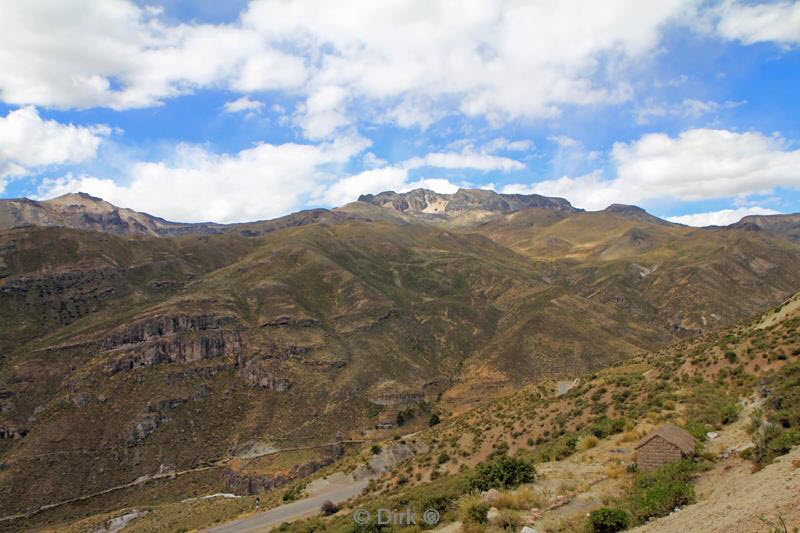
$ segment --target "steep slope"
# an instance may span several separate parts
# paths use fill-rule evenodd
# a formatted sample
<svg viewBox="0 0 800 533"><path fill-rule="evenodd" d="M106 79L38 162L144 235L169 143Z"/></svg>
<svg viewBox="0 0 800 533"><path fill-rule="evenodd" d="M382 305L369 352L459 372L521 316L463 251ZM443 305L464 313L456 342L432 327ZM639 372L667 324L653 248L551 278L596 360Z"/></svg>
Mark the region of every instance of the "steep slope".
<svg viewBox="0 0 800 533"><path fill-rule="evenodd" d="M479 232L535 261L549 264L548 280L573 288L574 293L591 301L623 309L641 323L649 323L654 329L666 329L678 336L692 335L709 328L727 325L758 312L791 294L800 282L796 273L800 249L797 245L769 233L749 231L745 228L693 228L668 224L606 211L579 213L563 218L529 208L475 228Z"/></svg>
<svg viewBox="0 0 800 533"><path fill-rule="evenodd" d="M4 515L108 489L159 473L159 483L130 486L80 506L64 506L48 519L119 507L153 498L180 499L197 493L279 487L339 456L345 441L370 439L423 426L432 412L455 413L526 386L592 372L643 351L655 351L675 341L775 305L800 286L800 246L772 234L741 229L696 229L654 221L627 206L591 214L563 206L523 207L500 195L483 197L465 193L477 207L454 207L454 217L432 224L422 215L361 201L333 210L309 210L271 221L227 226L219 236L126 237L62 228L23 227L0 232L0 352L0 429L0 507ZM325 452L296 456L277 472L262 452L322 445ZM462 221L494 205L490 222ZM189 472L170 481L169 472Z"/></svg>
<svg viewBox="0 0 800 533"><path fill-rule="evenodd" d="M162 297L151 296L138 284L133 296L119 288L120 305L99 306L11 352L0 376L7 403L0 424L25 437L11 442L2 458L7 467L0 473L0 506L7 512L18 511L37 502L52 502L114 486L167 469L184 470L261 448L290 448L356 437L421 401L432 406L442 392L453 389L445 401L455 404L498 395L517 382L591 369L669 340L669 334L651 332L602 306L588 304L544 280L531 262L482 236L450 232L424 225L350 221L333 225L313 224L278 230L256 240L229 235L169 240L152 238L124 241L112 236L78 246L84 256L62 261L66 266L82 260L89 266L93 248L112 251L114 245L139 243L147 253L168 243L205 243L214 249L234 238L252 250L226 266L186 280ZM232 469L228 478L213 480L208 490L230 490L230 483L241 486L241 474ZM60 245L86 233L61 229ZM57 464L60 474L56 484L51 472ZM155 273L139 280L146 288ZM114 256L92 258L101 265ZM33 254L49 265L57 260Z"/></svg>
<svg viewBox="0 0 800 533"><path fill-rule="evenodd" d="M525 387L506 398L484 404L412 436L428 445L425 450L372 481L369 489L333 518L319 517L282 528L290 533L310 530L336 533L350 530L354 509L409 508L418 513L433 506L451 531L482 530L487 525L460 525L471 516L463 511L470 489L469 479L478 464L505 454L537 463L538 480L518 491L497 490L482 494L483 501L500 509L498 531L504 520L513 522L515 530L526 524L544 532L583 531L589 511L602 507L625 507L642 501L625 496L641 488L633 483L638 474L625 467L634 460L637 440L665 421L688 428L705 447L697 462L704 464L693 475L697 505L682 504L678 513L670 506L659 515L637 518L648 525L635 531L684 531L698 528L726 532L758 530L765 519L775 527L783 516L791 530L798 518L795 493L785 491L797 487L798 435L800 403L794 393L800 372L800 292L775 309L728 329L718 330L650 354L644 354L582 377L568 393L558 394L554 384ZM780 427L773 447L759 445L759 436L746 430L761 415ZM751 459L764 449L773 450L778 457L761 472L754 471ZM668 497L670 488L649 494L645 504Z"/></svg>
<svg viewBox="0 0 800 533"><path fill-rule="evenodd" d="M117 312L120 307L127 309L162 299L204 274L234 261L252 249L254 242L238 235L198 237L182 237L169 240L141 238L126 239L102 233L61 228L28 227L0 232L0 317L4 324L0 331L0 355L4 355L37 338L98 311Z"/></svg>

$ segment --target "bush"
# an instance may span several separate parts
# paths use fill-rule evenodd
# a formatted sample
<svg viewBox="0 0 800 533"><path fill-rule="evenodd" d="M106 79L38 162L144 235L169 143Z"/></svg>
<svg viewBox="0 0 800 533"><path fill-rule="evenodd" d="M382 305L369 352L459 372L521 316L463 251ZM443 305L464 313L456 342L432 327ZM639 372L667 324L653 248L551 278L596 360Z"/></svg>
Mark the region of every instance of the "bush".
<svg viewBox="0 0 800 533"><path fill-rule="evenodd" d="M694 502L694 489L690 482L696 466L690 459L664 465L656 470L638 473L627 495L627 500L632 513L639 522L643 522L651 518L665 516L675 508Z"/></svg>
<svg viewBox="0 0 800 533"><path fill-rule="evenodd" d="M320 510L323 515L328 516L335 514L339 511L339 506L335 504L330 500L326 500L321 506Z"/></svg>
<svg viewBox="0 0 800 533"><path fill-rule="evenodd" d="M470 485L474 490L485 491L493 488L502 489L513 488L525 483L535 482L536 474L534 466L529 462L521 459L505 456L501 456L479 465L476 469L470 481Z"/></svg>
<svg viewBox="0 0 800 533"><path fill-rule="evenodd" d="M589 529L592 533L614 533L625 530L628 526L630 522L630 518L627 512L620 509L602 508L591 512L588 519Z"/></svg>
<svg viewBox="0 0 800 533"><path fill-rule="evenodd" d="M371 452L373 455L377 455L380 454L382 450L381 446L377 445L373 445L371 448Z"/></svg>
<svg viewBox="0 0 800 533"><path fill-rule="evenodd" d="M578 436L573 433L567 433L548 443L535 451L536 460L541 461L557 461L570 456L575 452L578 440Z"/></svg>
<svg viewBox="0 0 800 533"><path fill-rule="evenodd" d="M473 494L462 497L458 503L459 516L464 523L486 524L487 520L487 515L490 508L489 504L483 501L478 494Z"/></svg>
<svg viewBox="0 0 800 533"><path fill-rule="evenodd" d="M433 413L430 418L429 421L428 425L431 427L440 423L441 421L439 416L435 413Z"/></svg>
<svg viewBox="0 0 800 533"><path fill-rule="evenodd" d="M448 453L447 452L443 452L438 456L437 461L440 465L441 464L447 463L450 459L450 457Z"/></svg>

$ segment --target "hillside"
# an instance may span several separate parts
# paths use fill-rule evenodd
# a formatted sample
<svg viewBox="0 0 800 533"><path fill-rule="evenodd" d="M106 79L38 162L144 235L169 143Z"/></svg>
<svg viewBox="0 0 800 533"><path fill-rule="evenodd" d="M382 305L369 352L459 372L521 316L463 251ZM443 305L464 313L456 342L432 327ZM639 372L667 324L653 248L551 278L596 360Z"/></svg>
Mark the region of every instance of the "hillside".
<svg viewBox="0 0 800 533"><path fill-rule="evenodd" d="M626 506L639 475L625 467L634 460L637 440L653 428L667 421L687 427L703 444L698 467L691 477L692 497L686 506L664 518L655 519L636 531L756 531L768 524L778 527L782 519L791 532L800 522L796 505L797 473L800 466L800 441L800 409L795 390L800 369L800 297L799 293L769 313L734 327L678 343L654 354L644 354L583 377L571 391L559 396L551 385L528 386L510 396L454 417L413 436L428 448L377 478L366 492L333 518L314 518L294 524L283 531L350 531L353 509L401 508L406 504L419 511L432 505L440 511L449 531L503 531L503 524L530 525L543 532L583 532L588 512L603 506ZM505 454L535 462L538 480L522 488L482 496L485 502L500 509L499 522L469 525L463 511L477 497L468 495L468 478L479 464ZM763 446L751 428L766 421L783 425Z"/></svg>
<svg viewBox="0 0 800 533"><path fill-rule="evenodd" d="M170 501L227 490L246 494L289 485L347 454L351 446L424 427L432 413L452 417L484 402L597 371L641 353L653 353L682 339L695 339L780 303L800 286L800 246L782 237L745 228L697 229L666 223L628 205L588 214L556 200L461 191L446 200L455 217L431 222L425 215L363 201L332 210L312 210L269 221L227 226L216 235L118 235L78 229L26 226L0 232L0 355L1 439L0 504L4 516L35 511L39 506L114 489L109 493L33 515L31 524L54 523L149 501ZM472 458L478 461L493 433L487 429ZM550 438L555 430L543 427L533 440ZM465 224L464 214L492 212ZM316 446L316 452L292 454Z"/></svg>

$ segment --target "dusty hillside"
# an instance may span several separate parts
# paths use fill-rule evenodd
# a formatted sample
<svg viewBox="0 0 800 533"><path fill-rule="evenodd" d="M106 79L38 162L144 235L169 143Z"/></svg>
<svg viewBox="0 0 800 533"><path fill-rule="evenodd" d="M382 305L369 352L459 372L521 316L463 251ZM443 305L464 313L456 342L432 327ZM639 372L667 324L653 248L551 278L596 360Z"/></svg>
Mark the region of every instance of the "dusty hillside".
<svg viewBox="0 0 800 533"><path fill-rule="evenodd" d="M0 311L6 320L0 331L2 411L0 506L6 515L35 511L39 506L121 487L108 494L35 516L46 522L113 509L154 498L171 500L216 491L252 492L286 485L346 453L347 441L368 441L425 427L433 413L446 419L479 403L518 391L534 407L549 397L539 386L593 372L643 352L653 352L678 340L778 303L800 284L800 274L792 267L800 258L800 248L785 239L743 230L694 230L662 223L623 205L602 214L510 204L510 212L496 212L492 223L473 226L431 224L396 210L361 202L333 211L319 210L232 228L217 236L127 237L61 228L18 228L1 233ZM541 443L592 419L604 408L613 417L631 405L605 406L611 392L576 409L570 395L562 403L574 416L553 412L531 427L518 415L492 430L490 421L464 420L456 440L474 463L486 455L504 430L516 435L511 450L530 440ZM318 445L325 458L294 456L297 463L282 469L238 459ZM550 234L581 249L580 253L551 256L533 254L529 245ZM618 387L646 386L636 369ZM156 475L159 482L125 486ZM594 397L601 386L579 389ZM487 207L480 196L475 210Z"/></svg>

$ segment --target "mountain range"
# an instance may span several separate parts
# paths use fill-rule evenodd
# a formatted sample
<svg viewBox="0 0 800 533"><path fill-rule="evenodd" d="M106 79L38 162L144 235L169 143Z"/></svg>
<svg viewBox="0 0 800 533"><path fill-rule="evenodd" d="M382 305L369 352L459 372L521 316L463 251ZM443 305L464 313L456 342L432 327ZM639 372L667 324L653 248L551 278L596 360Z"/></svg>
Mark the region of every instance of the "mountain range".
<svg viewBox="0 0 800 533"><path fill-rule="evenodd" d="M78 506L64 506L41 519L55 521L120 507L152 497L180 498L189 493L278 486L309 470L308 463L292 465L281 479L252 474L235 461L264 451L376 438L392 433L401 419L408 430L432 412L452 417L479 403L514 392L523 385L577 376L750 317L783 301L800 288L800 215L749 217L728 227L692 228L659 219L634 206L614 205L596 213L576 209L563 199L463 189L448 195L420 189L406 193L384 192L338 208L303 211L273 220L238 224L173 223L80 193L44 201L0 200L0 479L0 515L24 514L42 505L103 491L165 472L198 471L152 487L120 490Z"/></svg>

